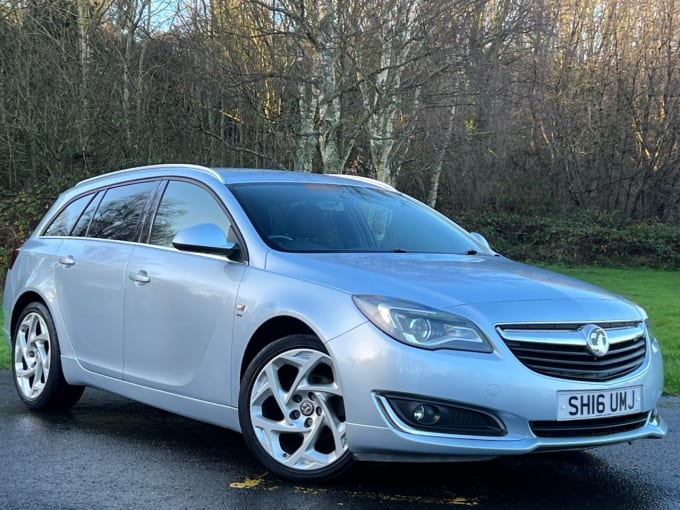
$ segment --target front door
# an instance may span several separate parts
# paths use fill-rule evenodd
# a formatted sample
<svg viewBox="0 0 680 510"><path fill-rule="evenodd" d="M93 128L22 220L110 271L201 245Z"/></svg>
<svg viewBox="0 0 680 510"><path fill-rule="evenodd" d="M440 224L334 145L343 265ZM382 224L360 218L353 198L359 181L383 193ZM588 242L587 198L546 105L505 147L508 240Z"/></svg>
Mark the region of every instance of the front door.
<svg viewBox="0 0 680 510"><path fill-rule="evenodd" d="M228 216L215 197L205 188L191 182L169 181L162 198L152 226L148 244L140 244L135 249L126 270L124 314L124 379L134 383L204 400L228 403L232 329L238 288L246 265L220 256L181 252L171 246L175 234L186 227L203 223L213 223L222 228L226 234L231 231Z"/></svg>

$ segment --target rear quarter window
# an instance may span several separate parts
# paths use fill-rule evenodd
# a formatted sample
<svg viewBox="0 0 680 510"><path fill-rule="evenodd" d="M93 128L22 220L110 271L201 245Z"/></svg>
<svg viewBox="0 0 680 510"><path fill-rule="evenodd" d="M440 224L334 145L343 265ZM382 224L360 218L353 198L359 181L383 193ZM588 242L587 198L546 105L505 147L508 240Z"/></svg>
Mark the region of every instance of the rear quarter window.
<svg viewBox="0 0 680 510"><path fill-rule="evenodd" d="M69 236L79 217L92 199L94 194L89 194L74 200L59 212L57 216L52 221L42 234L45 236Z"/></svg>

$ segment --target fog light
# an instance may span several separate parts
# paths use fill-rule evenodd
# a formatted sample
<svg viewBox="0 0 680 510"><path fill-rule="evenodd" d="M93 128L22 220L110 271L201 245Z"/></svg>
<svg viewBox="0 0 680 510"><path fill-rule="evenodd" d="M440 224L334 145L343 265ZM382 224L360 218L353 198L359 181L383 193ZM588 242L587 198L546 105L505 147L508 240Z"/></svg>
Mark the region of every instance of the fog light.
<svg viewBox="0 0 680 510"><path fill-rule="evenodd" d="M437 423L440 418L440 414L438 409L434 406L426 404L418 404L413 410L413 416L414 420L420 424L425 425L433 425Z"/></svg>
<svg viewBox="0 0 680 510"><path fill-rule="evenodd" d="M482 436L502 436L506 434L506 429L502 421L488 410L442 400L430 400L426 397L405 394L393 395L386 395L376 394L379 400L389 414L394 411L394 420L397 421L397 427L401 423L411 432L408 428L417 430L437 433Z"/></svg>

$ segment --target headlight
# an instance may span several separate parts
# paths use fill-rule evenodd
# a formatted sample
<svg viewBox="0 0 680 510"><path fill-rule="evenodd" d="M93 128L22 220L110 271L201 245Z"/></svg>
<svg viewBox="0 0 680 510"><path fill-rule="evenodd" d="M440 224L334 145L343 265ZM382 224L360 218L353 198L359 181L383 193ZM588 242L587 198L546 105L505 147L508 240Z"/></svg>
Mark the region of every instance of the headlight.
<svg viewBox="0 0 680 510"><path fill-rule="evenodd" d="M354 302L361 312L377 327L385 333L398 341L417 347L427 349L448 349L490 353L493 349L483 333L470 321L454 314L434 309L408 301L380 296L361 295L353 297Z"/></svg>

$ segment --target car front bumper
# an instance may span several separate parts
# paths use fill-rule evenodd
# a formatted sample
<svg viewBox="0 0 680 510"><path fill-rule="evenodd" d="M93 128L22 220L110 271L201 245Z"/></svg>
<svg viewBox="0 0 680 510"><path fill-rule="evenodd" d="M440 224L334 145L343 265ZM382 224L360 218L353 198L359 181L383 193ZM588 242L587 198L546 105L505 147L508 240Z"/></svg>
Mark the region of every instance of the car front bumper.
<svg viewBox="0 0 680 510"><path fill-rule="evenodd" d="M445 350L429 351L404 345L386 336L368 323L326 343L335 363L344 396L348 444L356 458L365 460L416 461L450 461L473 460L534 452L582 449L645 438L662 438L668 428L655 409L663 388L663 374L661 354L657 349L649 348L643 365L627 376L608 382L588 382L560 379L535 373L518 361L500 340L495 341L496 350L490 354ZM604 391L640 386L641 390L640 422L636 427L624 430L613 428L611 432L585 433L570 431L568 422L557 422L557 391ZM504 433L496 436L448 433L413 427L400 418L388 402L390 395L408 395L415 399L448 403L481 410L494 416L503 423ZM532 429L532 422L555 422L566 428L565 437L538 437Z"/></svg>

